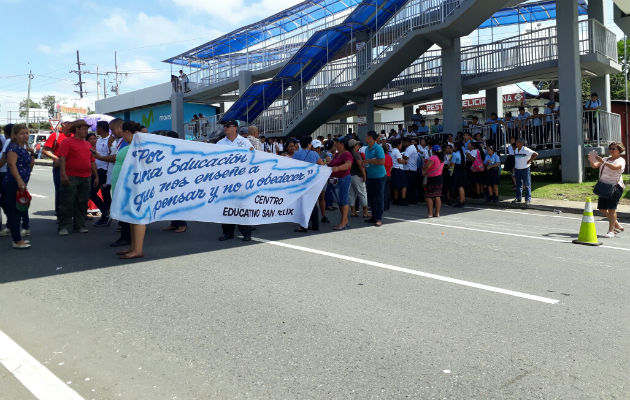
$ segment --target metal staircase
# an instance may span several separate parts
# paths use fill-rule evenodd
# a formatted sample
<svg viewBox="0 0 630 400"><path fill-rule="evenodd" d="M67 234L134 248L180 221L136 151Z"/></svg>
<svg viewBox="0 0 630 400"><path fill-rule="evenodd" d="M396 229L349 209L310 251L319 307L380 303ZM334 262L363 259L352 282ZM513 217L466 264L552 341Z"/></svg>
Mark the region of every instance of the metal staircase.
<svg viewBox="0 0 630 400"><path fill-rule="evenodd" d="M392 19L366 41L361 51L346 58L329 63L316 75L303 85L287 100L283 98L276 102L252 123L265 126L268 133L281 132L285 135L298 135L311 132L350 100L356 99L360 101L381 89L434 44L445 42L445 38L465 36L495 12L507 3L503 0L483 0L483 7L479 7L481 2L476 0L411 0Z"/></svg>

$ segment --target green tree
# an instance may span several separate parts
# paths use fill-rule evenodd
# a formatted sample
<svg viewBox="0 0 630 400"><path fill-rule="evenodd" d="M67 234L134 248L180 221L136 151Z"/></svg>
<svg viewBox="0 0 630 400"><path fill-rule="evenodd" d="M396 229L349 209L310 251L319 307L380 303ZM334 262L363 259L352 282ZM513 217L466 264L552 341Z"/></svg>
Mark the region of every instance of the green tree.
<svg viewBox="0 0 630 400"><path fill-rule="evenodd" d="M51 119L55 116L55 106L56 100L55 96L51 95L48 95L43 97L42 96L41 103L42 108L46 108L48 110L48 114Z"/></svg>
<svg viewBox="0 0 630 400"><path fill-rule="evenodd" d="M610 76L611 99L616 100L625 100L625 85L628 80L629 82L630 74L624 76L625 72L620 73L611 75ZM626 67L625 65L626 61L624 58L624 41L620 40L617 44L618 50L618 61L622 68L622 71L626 71ZM630 59L630 41L628 41L626 45L626 52L629 59ZM630 88L630 81L628 84Z"/></svg>
<svg viewBox="0 0 630 400"><path fill-rule="evenodd" d="M26 117L27 113L26 114L27 106L27 99L25 99L19 103L19 112L20 110L19 116L23 118ZM30 99L28 104L28 108L30 109L35 108L40 108L40 105L31 99Z"/></svg>

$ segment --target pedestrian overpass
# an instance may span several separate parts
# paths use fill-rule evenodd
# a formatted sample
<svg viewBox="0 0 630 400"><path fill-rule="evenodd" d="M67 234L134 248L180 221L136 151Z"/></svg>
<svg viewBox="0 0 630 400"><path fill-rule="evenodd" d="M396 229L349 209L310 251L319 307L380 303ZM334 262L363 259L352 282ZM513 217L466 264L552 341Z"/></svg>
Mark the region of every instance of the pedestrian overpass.
<svg viewBox="0 0 630 400"><path fill-rule="evenodd" d="M249 36L237 52L229 52L213 42L211 54L220 53L197 65L199 71L189 75L191 90L180 95L187 101L212 102L236 101L231 108L217 118L231 118L259 126L268 135L300 135L313 132L328 121L351 115L363 115L368 124L358 129L361 135L372 125L374 108L408 107L414 103L444 98L445 130L456 132L461 125L461 94L487 88L492 98L492 88L529 79L539 80L560 78L563 115L575 114L575 121L566 120L563 125L579 126L581 97L579 80L582 75L597 79L619 71L615 35L603 25L597 15L598 0L592 0L589 9L584 1L518 3L514 1L446 0L372 0L339 2L331 0L317 2L327 13L325 18L314 19L294 35L277 35L277 40L258 41L255 46L249 46ZM511 37L476 45L461 46L459 39L484 26L505 26L526 21L556 21L555 25L521 32ZM180 57L166 61L177 63L192 62ZM581 150L583 140L578 138L568 145L578 145ZM578 15L595 16L578 22ZM579 83L572 89L566 81ZM214 124L211 120L206 127L211 130ZM565 56L568 40L570 55ZM560 69L571 73L557 74Z"/></svg>

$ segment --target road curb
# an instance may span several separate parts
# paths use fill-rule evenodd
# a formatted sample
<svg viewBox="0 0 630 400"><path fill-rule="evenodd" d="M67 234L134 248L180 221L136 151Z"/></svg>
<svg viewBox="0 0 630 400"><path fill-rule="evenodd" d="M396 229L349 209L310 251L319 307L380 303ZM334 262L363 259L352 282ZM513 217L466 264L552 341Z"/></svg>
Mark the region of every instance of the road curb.
<svg viewBox="0 0 630 400"><path fill-rule="evenodd" d="M526 207L524 203L516 204L512 204L511 201L503 200L498 203L487 203L483 200L471 199L467 199L467 203L470 204L480 205L489 208L497 208L519 210L533 210L551 212L573 214L582 215L585 209L581 208L561 206L557 206L537 204L532 204ZM630 222L630 213L626 212L617 212L618 220L625 222Z"/></svg>
<svg viewBox="0 0 630 400"><path fill-rule="evenodd" d="M35 165L39 166L43 166L52 167L52 161L48 160L43 160L37 159L39 160L35 160Z"/></svg>

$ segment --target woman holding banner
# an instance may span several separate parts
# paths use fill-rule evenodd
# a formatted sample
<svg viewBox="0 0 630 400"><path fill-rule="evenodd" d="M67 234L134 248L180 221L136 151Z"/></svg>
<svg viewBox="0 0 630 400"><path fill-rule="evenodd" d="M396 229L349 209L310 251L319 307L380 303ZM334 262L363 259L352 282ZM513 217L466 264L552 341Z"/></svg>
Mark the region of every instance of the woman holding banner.
<svg viewBox="0 0 630 400"><path fill-rule="evenodd" d="M128 250L120 251L116 253L121 259L134 259L144 257L143 248L144 239L146 231L146 225L142 224L131 224L123 222L121 228L121 237L130 236L131 246ZM116 185L125 159L130 146L125 146L119 150L116 156L116 162L112 174L112 191L116 191ZM125 142L131 144L133 137L136 132L140 131L141 127L138 123L131 121L123 122L122 131L122 137Z"/></svg>

